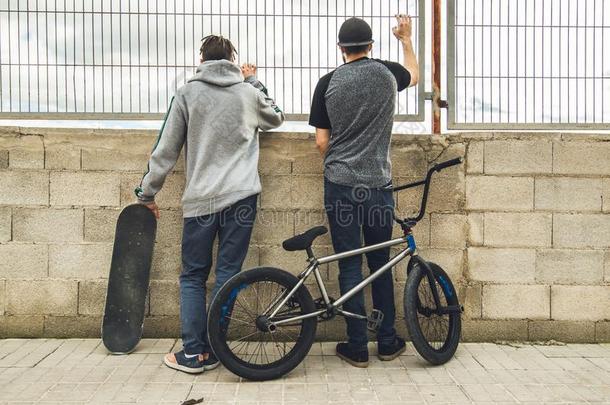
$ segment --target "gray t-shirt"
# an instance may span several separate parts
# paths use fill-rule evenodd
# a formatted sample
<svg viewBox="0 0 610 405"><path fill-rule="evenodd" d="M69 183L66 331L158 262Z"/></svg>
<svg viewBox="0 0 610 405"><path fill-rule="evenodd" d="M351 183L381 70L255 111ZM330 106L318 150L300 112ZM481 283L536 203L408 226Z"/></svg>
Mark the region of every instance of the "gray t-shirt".
<svg viewBox="0 0 610 405"><path fill-rule="evenodd" d="M396 92L405 89L411 81L411 75L403 66L397 63L368 58L364 57L343 65L321 78L316 87L312 102L309 124L317 128L331 129L329 148L324 161L324 173L326 178L334 183L351 186L361 185L371 187L379 187L387 184L391 179L390 145L395 108Z"/></svg>

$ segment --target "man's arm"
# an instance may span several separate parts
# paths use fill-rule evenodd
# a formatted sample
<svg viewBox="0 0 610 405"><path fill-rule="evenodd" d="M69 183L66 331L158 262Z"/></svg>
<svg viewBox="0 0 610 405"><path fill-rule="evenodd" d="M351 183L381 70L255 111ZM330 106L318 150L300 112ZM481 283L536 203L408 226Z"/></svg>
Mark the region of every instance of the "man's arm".
<svg viewBox="0 0 610 405"><path fill-rule="evenodd" d="M273 98L269 96L267 88L256 78L257 67L252 64L244 64L241 68L243 74L246 82L257 88L260 92L258 99L258 124L260 129L264 131L279 127L283 122L285 118L284 114L276 104Z"/></svg>
<svg viewBox="0 0 610 405"><path fill-rule="evenodd" d="M411 76L411 80L408 87L415 86L419 80L419 67L413 47L411 38L412 34L412 25L410 16L398 15L396 17L397 22L397 26L392 28L393 33L397 39L399 39L402 44L403 52L403 65L409 72Z"/></svg>
<svg viewBox="0 0 610 405"><path fill-rule="evenodd" d="M316 147L323 157L325 156L328 150L331 134L331 125L326 105L325 95L332 77L333 73L329 73L321 78L316 86L312 100L309 121L309 125L310 125L316 128Z"/></svg>
<svg viewBox="0 0 610 405"><path fill-rule="evenodd" d="M150 158L148 166L148 170L143 177L139 187L134 190L139 203L146 205L153 212L158 219L159 215L159 210L154 200L156 194L161 190L167 175L175 166L186 137L186 121L181 107L174 97L171 102L166 118L163 124Z"/></svg>
<svg viewBox="0 0 610 405"><path fill-rule="evenodd" d="M327 154L330 138L330 129L322 128L316 128L316 146L323 158Z"/></svg>

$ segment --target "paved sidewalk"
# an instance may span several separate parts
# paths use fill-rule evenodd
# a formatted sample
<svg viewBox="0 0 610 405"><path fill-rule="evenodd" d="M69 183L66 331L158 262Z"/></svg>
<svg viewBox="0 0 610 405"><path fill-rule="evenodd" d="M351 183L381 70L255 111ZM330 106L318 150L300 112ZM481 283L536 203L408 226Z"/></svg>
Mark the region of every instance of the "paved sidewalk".
<svg viewBox="0 0 610 405"><path fill-rule="evenodd" d="M386 404L425 403L610 403L610 344L592 345L522 345L462 344L453 360L444 366L432 367L424 363L414 352L411 346L404 356L391 362L380 362L373 356L367 370L351 367L334 356L334 343L316 344L303 364L282 380L262 383L244 382L221 367L216 370L193 376L171 370L161 364L162 356L180 342L172 339L149 339L142 342L135 353L128 356L109 356L98 339L72 339L64 340L46 339L24 340L0 340L0 405L18 402L67 403L168 403L179 404L188 399L204 398L203 404Z"/></svg>

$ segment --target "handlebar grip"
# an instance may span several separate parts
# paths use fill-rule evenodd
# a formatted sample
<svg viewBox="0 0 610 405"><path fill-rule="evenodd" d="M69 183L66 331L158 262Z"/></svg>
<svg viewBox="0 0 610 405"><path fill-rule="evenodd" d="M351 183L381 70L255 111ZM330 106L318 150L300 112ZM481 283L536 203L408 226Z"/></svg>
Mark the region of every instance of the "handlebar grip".
<svg viewBox="0 0 610 405"><path fill-rule="evenodd" d="M463 158L459 157L457 158L440 163L434 166L434 170L437 171L443 170L443 169L463 163Z"/></svg>

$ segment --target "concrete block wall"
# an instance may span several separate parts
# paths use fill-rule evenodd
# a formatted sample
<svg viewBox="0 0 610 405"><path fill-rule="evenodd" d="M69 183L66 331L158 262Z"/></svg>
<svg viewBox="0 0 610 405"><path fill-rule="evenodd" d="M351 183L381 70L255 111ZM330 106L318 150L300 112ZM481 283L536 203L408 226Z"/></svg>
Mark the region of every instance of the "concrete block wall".
<svg viewBox="0 0 610 405"><path fill-rule="evenodd" d="M392 151L395 184L420 179L433 162L465 155L465 166L446 170L434 178L425 218L414 229L421 256L442 265L457 285L464 308L463 339L471 341L517 340L610 341L610 135L537 133L466 133L440 137L395 135ZM139 182L157 134L153 131L81 130L0 128L0 337L25 336L71 337L99 336L116 219L122 207L134 202L133 189ZM304 253L282 251L282 240L326 221L323 209L322 165L310 134L272 134L261 134L260 171L263 185L257 222L245 267L270 264L298 274L306 265ZM158 228L145 325L145 336L179 336L178 275L180 271L181 210L180 201L184 181L182 160L171 174L157 200L162 210ZM394 269L399 329L405 333L401 301L406 275L406 262ZM418 209L420 191L403 191L397 195L397 209L403 216ZM344 335L344 322L340 319L319 324L318 339L341 339ZM333 262L321 269L332 295L338 296L337 265ZM319 256L332 253L329 235L317 239L314 250Z"/></svg>

